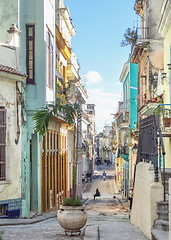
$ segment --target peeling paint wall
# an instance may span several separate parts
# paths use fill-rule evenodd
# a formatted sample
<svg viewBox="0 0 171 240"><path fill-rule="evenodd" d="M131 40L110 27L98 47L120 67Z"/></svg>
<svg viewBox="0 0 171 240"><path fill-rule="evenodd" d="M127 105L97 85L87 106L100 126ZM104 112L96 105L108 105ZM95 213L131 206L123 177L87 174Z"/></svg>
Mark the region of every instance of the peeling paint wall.
<svg viewBox="0 0 171 240"><path fill-rule="evenodd" d="M0 93L0 107L5 107L6 111L6 181L0 181L0 199L3 200L21 198L21 106L19 103L18 110L17 114L17 102L16 81L14 80L8 80L8 74L6 74L4 78L4 73L0 72L0 84L1 88ZM18 144L16 140L17 139L18 123L19 127L20 133L18 137ZM19 84L20 89L21 91L21 82ZM18 116L19 122L16 121ZM15 79L15 75L14 78Z"/></svg>

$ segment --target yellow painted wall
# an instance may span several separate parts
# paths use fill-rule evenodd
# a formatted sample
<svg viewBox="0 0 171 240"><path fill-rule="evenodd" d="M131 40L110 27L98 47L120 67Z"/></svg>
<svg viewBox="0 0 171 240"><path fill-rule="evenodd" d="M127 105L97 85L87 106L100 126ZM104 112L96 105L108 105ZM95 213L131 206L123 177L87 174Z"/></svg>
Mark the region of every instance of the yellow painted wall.
<svg viewBox="0 0 171 240"><path fill-rule="evenodd" d="M170 92L169 73L170 75L167 64L170 63L170 54L171 36L171 25L170 27L164 41L164 72L168 73L167 74L166 79L164 81L164 103L166 104L170 104ZM166 168L171 168L171 163L170 159L171 153L171 138L164 138L164 143L166 155Z"/></svg>
<svg viewBox="0 0 171 240"><path fill-rule="evenodd" d="M164 41L164 72L168 73L167 74L166 79L164 81L164 88L165 92L164 95L164 102L165 104L169 104L170 102L170 91L169 76L169 72L167 64L170 63L170 53L171 37L171 25L170 27Z"/></svg>

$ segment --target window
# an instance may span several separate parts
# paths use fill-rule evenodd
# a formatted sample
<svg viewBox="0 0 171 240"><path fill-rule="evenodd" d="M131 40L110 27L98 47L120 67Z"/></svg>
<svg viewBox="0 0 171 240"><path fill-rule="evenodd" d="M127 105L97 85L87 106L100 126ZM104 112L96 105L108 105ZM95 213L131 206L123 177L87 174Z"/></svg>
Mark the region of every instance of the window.
<svg viewBox="0 0 171 240"><path fill-rule="evenodd" d="M5 108L1 107L0 108L0 181L2 181L6 179L6 163L5 158L6 142L6 112Z"/></svg>
<svg viewBox="0 0 171 240"><path fill-rule="evenodd" d="M27 77L28 75L26 82L29 84L35 84L35 26L33 25L26 25L26 57L27 73Z"/></svg>
<svg viewBox="0 0 171 240"><path fill-rule="evenodd" d="M48 58L48 87L52 89L53 87L53 48L52 37L50 33L48 31L47 36L47 48L48 54L47 52Z"/></svg>

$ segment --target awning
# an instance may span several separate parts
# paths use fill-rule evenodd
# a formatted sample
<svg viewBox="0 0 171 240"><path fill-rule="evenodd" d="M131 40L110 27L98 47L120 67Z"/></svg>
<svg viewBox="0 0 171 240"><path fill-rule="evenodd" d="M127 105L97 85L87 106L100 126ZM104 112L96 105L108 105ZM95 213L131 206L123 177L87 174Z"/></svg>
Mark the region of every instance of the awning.
<svg viewBox="0 0 171 240"><path fill-rule="evenodd" d="M55 72L58 79L63 86L65 86L64 83L63 77L62 76L56 68L56 72Z"/></svg>

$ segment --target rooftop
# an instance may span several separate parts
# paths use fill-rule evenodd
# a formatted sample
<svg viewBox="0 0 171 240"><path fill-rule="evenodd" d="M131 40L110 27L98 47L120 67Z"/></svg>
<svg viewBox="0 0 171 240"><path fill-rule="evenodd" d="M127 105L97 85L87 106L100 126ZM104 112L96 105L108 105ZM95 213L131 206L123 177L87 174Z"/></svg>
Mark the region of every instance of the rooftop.
<svg viewBox="0 0 171 240"><path fill-rule="evenodd" d="M0 64L0 71L12 74L20 76L26 77L26 75L13 68Z"/></svg>

